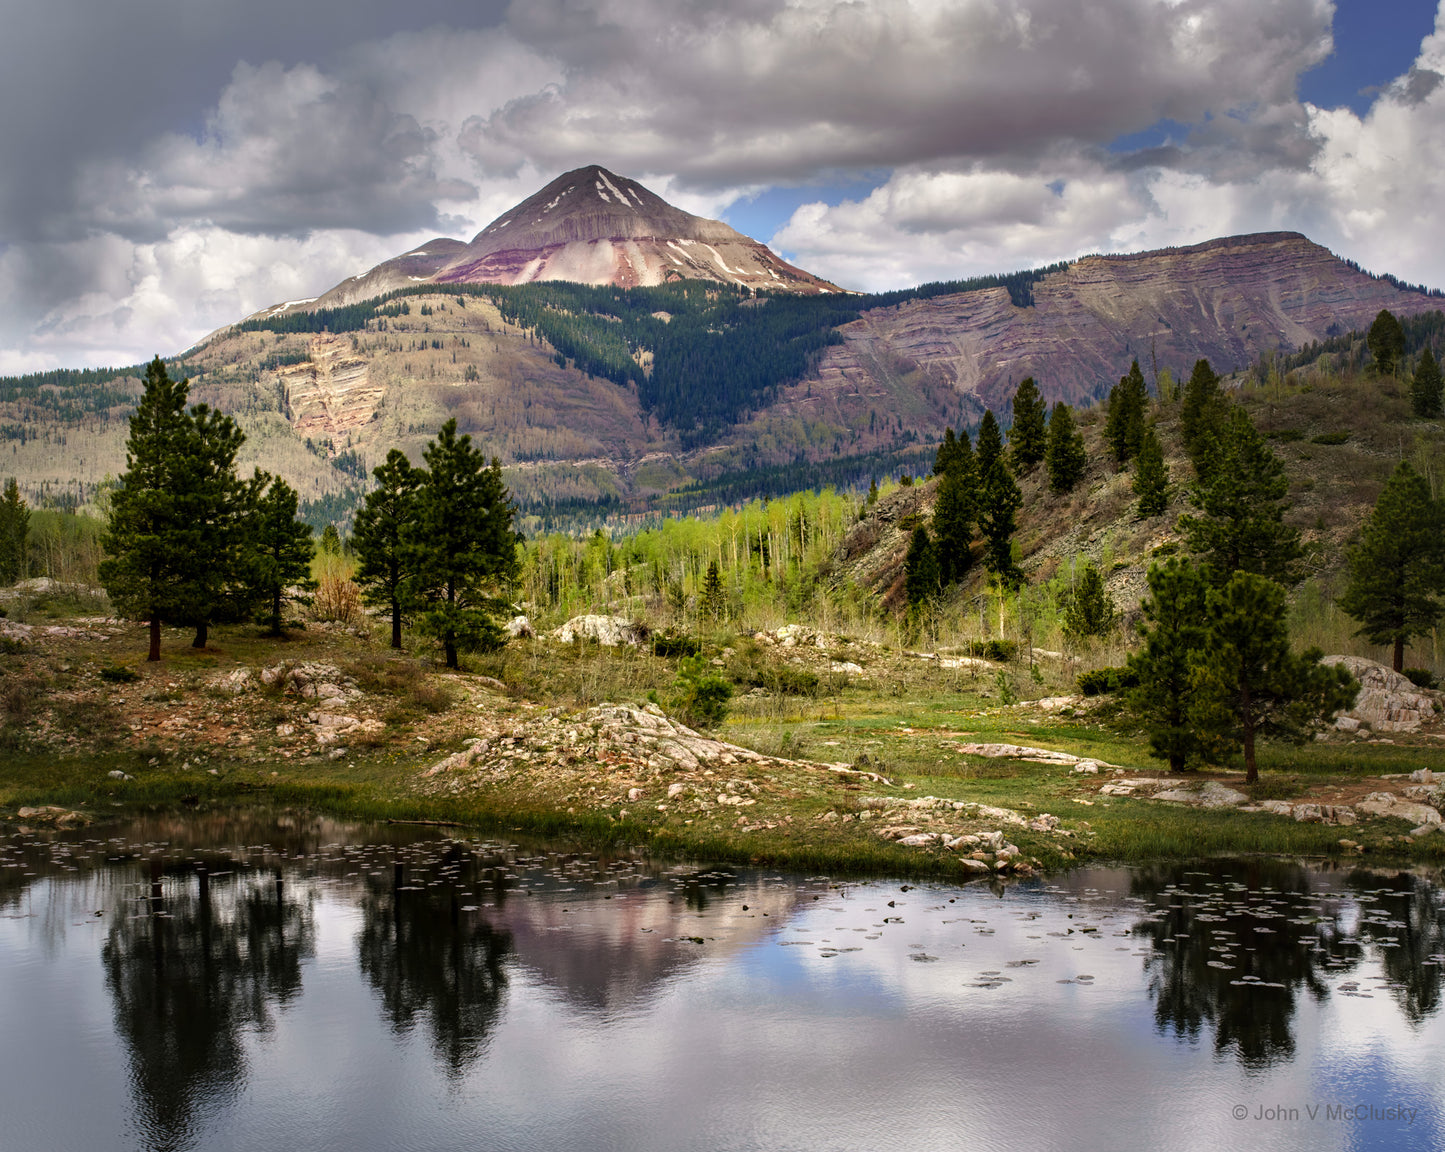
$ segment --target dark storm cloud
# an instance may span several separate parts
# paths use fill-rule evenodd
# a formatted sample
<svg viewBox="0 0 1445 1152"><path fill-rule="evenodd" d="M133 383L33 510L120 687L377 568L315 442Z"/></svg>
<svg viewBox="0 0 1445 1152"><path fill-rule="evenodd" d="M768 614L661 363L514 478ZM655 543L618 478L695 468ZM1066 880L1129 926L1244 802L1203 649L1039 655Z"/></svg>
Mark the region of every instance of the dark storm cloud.
<svg viewBox="0 0 1445 1152"><path fill-rule="evenodd" d="M1298 74L1323 58L1330 48L1330 5L1324 0L1287 0L1262 6L1254 0L1115 1L1105 5L1036 0L960 3L839 4L826 0L761 0L735 5L663 3L659 0L530 0L513 8L508 27L519 38L561 59L568 81L468 120L460 142L485 170L512 171L525 162L555 170L594 157L629 171L669 171L701 186L807 179L821 168L859 168L935 162L947 158L1032 161L1064 141L1100 145L1166 117L1188 124L1243 108L1299 108L1294 94Z"/></svg>
<svg viewBox="0 0 1445 1152"><path fill-rule="evenodd" d="M437 23L466 27L496 21L504 4L485 0L415 0L403 6L381 0L252 0L243 4L198 0L136 0L118 5L85 0L48 0L44 3L5 0L0 6L0 179L0 243L71 239L93 226L88 209L110 190L95 186L95 172L108 161L133 159L164 133L180 130L198 134L238 61L295 63L332 61L350 44Z"/></svg>

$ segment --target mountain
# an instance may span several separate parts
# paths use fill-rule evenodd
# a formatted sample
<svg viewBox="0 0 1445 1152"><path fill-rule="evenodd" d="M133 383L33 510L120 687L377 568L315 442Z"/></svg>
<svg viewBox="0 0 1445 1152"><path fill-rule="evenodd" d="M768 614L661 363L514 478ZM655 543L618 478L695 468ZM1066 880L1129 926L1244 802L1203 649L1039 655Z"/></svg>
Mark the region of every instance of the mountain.
<svg viewBox="0 0 1445 1152"><path fill-rule="evenodd" d="M944 426L970 427L988 406L1004 416L1017 381L1032 374L1045 398L1081 404L1104 396L1137 356L1150 383L1166 368L1181 380L1201 356L1228 373L1276 352L1304 365L1315 342L1329 340L1356 365L1368 357L1361 333L1383 307L1404 319L1440 310L1441 297L1363 271L1296 233L1266 233L1125 256L1094 256L1045 269L869 296L843 292L780 263L765 266L796 291L756 294L739 286L742 254L775 261L762 245L667 205L633 182L596 168L567 175L494 222L470 244L447 240L374 269L367 287L341 286L315 301L272 308L211 335L172 364L192 380L192 398L236 415L249 435L241 461L285 476L319 520L343 519L389 448L401 448L414 459L449 417L501 462L514 496L544 523L705 506L825 484L854 485L897 471L926 472ZM27 497L85 504L103 478L123 471L127 418L139 393L138 370L49 373L0 381L0 476L16 475ZM653 286L593 285L556 279L501 284L508 253L532 252L537 274L558 275L576 251L664 254L676 277ZM639 255L624 265L632 274L650 267ZM1441 353L1438 326L1421 337Z"/></svg>
<svg viewBox="0 0 1445 1152"><path fill-rule="evenodd" d="M314 300L289 303L267 313L347 306L389 291L421 283L509 285L559 280L622 287L654 286L678 281L705 280L742 287L808 294L841 292L839 287L784 262L762 244L719 222L677 209L639 183L594 165L567 172L487 225L468 243L440 237L344 282Z"/></svg>
<svg viewBox="0 0 1445 1152"><path fill-rule="evenodd" d="M892 308L873 308L840 330L845 341L824 355L814 396L884 387L899 365L941 381L979 415L985 406L1001 413L1019 380L1034 375L1046 397L1078 404L1102 396L1136 357L1152 382L1156 365L1187 375L1196 359L1207 358L1218 370L1233 370L1277 350L1290 352L1351 329L1365 330L1382 308L1403 316L1440 308L1445 301L1386 278L1371 276L1298 233L1275 232L1223 238L1191 246L1133 254L1085 257L1032 283L1032 307L1018 307L1002 288L905 301Z"/></svg>

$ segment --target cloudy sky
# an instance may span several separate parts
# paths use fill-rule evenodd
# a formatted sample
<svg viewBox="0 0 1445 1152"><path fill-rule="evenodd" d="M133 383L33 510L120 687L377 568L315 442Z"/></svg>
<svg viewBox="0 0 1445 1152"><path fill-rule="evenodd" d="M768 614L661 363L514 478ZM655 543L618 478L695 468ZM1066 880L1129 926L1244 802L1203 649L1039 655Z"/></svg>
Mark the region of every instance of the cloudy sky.
<svg viewBox="0 0 1445 1152"><path fill-rule="evenodd" d="M1028 267L1092 252L1136 250L1261 229L1293 228L1374 270L1445 287L1445 24L1434 0L706 0L211 0L0 0L0 372L132 362L181 350L211 330L270 303L307 297L439 233L464 238L563 170L595 162L642 181L683 208L725 219L809 269L852 288L872 289Z"/></svg>

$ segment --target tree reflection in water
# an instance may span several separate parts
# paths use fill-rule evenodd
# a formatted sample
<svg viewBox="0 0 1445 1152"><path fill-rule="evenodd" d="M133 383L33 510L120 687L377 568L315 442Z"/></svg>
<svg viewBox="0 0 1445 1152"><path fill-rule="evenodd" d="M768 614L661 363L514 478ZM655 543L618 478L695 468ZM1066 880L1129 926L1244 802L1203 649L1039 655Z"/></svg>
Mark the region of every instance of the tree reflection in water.
<svg viewBox="0 0 1445 1152"><path fill-rule="evenodd" d="M113 920L102 955L118 1031L129 1051L137 1123L144 1146L161 1152L188 1147L199 1134L204 1114L222 1106L241 1089L246 1071L241 1029L271 1030L275 1006L286 1006L301 990L301 963L314 952L314 921L311 904L292 898L279 877L212 875L177 864L169 872L157 860L151 864L149 894L120 911Z"/></svg>
<svg viewBox="0 0 1445 1152"><path fill-rule="evenodd" d="M433 884L408 882L406 867L398 863L389 882L374 877L362 896L363 925L357 942L361 969L379 996L392 1027L398 1034L409 1031L424 1017L435 1055L450 1077L459 1078L486 1050L490 1033L500 1018L506 985L504 963L511 950L510 934L495 929L474 911L463 912L464 900L455 879L469 863L469 854L453 847L444 854L437 873L445 879Z"/></svg>
<svg viewBox="0 0 1445 1152"><path fill-rule="evenodd" d="M1131 893L1154 907L1134 925L1133 934L1149 938L1153 949L1144 966L1159 1029L1196 1041L1207 1022L1212 1028L1216 1053L1234 1053L1247 1068L1265 1068L1294 1056L1293 1021L1299 994L1322 1000L1331 994L1329 979L1361 968L1367 945L1375 944L1387 982L1413 1024L1422 1022L1439 1005L1439 956L1445 946L1438 889L1421 878L1403 876L1383 890L1379 875L1352 875L1349 894L1320 890L1321 874L1277 861L1214 863L1206 873L1188 865L1141 868L1132 875ZM1353 980L1340 990L1349 995L1372 995ZM1356 911L1375 904L1378 910Z"/></svg>

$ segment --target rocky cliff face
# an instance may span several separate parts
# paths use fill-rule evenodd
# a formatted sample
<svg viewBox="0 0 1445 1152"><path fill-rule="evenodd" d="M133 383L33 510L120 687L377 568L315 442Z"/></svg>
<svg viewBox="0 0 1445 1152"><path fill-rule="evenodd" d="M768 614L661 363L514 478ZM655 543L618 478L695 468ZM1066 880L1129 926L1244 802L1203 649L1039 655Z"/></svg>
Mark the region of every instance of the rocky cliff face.
<svg viewBox="0 0 1445 1152"><path fill-rule="evenodd" d="M947 384L980 413L985 406L1001 411L1019 380L1034 375L1047 399L1076 403L1103 395L1137 357L1151 380L1154 364L1187 375L1198 358L1208 359L1217 371L1233 370L1274 349L1290 351L1337 333L1367 327L1382 307L1403 316L1440 308L1442 300L1403 290L1351 268L1324 248L1295 233L1266 233L1216 240L1195 246L1130 255L1088 257L1034 285L1035 307L1017 308L1002 288L916 301L871 311L842 330L847 342L828 351L818 369L823 389L876 391L882 363L918 369Z"/></svg>
<svg viewBox="0 0 1445 1152"><path fill-rule="evenodd" d="M298 365L284 367L278 371L278 380L284 392L286 416L300 436L334 436L361 428L372 420L386 388L371 381L369 360L353 353L351 340L343 336L322 334L310 340L308 361Z"/></svg>
<svg viewBox="0 0 1445 1152"><path fill-rule="evenodd" d="M595 165L568 172L493 221L468 243L440 238L336 286L316 300L287 305L280 309L334 307L366 300L384 292L421 283L482 283L513 284L557 280L624 287L655 286L674 280L702 279L755 288L810 294L842 291L835 285L788 264L763 245L721 222L692 215L670 204L640 184Z"/></svg>

